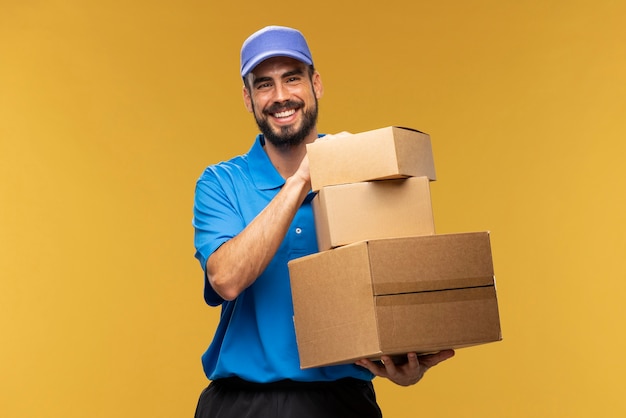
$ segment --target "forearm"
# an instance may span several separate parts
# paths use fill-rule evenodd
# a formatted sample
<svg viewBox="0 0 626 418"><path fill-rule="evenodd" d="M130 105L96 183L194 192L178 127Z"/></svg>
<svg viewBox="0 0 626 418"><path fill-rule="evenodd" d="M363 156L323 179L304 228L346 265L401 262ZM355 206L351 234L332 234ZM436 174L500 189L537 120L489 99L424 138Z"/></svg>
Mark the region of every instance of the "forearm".
<svg viewBox="0 0 626 418"><path fill-rule="evenodd" d="M238 235L224 244L210 256L207 262L207 276L211 285L220 296L227 300L232 300L255 281L267 266L280 246L297 211L310 189L310 183L305 179L295 176L288 179L282 189L264 210Z"/></svg>

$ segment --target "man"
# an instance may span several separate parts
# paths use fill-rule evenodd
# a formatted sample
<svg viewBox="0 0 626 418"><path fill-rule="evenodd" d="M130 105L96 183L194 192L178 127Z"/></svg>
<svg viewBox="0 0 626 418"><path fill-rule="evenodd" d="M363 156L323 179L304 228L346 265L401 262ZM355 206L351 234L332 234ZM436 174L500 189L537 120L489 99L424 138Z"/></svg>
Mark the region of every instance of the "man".
<svg viewBox="0 0 626 418"><path fill-rule="evenodd" d="M292 317L293 311L287 261L318 251L311 202L314 196L311 190L306 145L318 139L317 127L318 101L323 95L322 79L315 69L307 43L301 33L291 28L271 26L252 34L244 43L241 52L241 70L244 105L254 116L261 132L248 153L207 168L197 182L194 210L196 256L205 271L205 300L209 305L222 307L221 318L212 342L202 359L205 373L212 382L199 397L196 418L247 417L381 417L371 381L375 375L384 377L406 387L419 381L426 370L455 354L450 350L422 357L410 352L400 365L385 356L380 363L363 359L354 364L300 370Z"/></svg>

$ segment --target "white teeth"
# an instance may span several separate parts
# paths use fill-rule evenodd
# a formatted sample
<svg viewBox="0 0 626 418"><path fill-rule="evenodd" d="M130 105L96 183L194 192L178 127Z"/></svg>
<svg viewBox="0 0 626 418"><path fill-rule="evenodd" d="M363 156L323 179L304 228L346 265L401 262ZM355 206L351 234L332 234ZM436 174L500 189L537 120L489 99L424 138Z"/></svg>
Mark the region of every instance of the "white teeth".
<svg viewBox="0 0 626 418"><path fill-rule="evenodd" d="M282 112L276 113L273 115L278 118L284 118L292 115L295 113L295 109L290 109Z"/></svg>

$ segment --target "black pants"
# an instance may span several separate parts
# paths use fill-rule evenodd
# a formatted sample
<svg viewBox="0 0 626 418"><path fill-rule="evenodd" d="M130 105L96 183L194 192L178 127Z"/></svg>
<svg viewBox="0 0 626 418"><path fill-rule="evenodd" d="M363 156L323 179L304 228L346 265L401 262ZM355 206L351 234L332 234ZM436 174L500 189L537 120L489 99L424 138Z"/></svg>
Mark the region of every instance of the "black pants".
<svg viewBox="0 0 626 418"><path fill-rule="evenodd" d="M382 418L382 413L376 402L375 393L371 382L348 378L332 382L305 382L283 381L266 384L251 383L237 378L229 378L212 381L200 396L194 418L364 418Z"/></svg>

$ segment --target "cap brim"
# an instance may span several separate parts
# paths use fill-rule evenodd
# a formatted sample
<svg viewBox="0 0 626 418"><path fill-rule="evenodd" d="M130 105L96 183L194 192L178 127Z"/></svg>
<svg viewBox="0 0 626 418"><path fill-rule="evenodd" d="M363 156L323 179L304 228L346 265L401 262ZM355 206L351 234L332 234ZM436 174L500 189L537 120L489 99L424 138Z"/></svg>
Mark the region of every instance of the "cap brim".
<svg viewBox="0 0 626 418"><path fill-rule="evenodd" d="M277 57L286 57L295 59L304 63L308 65L312 65L312 61L305 55L291 50L273 50L257 55L243 66L241 73L242 77L246 77L252 70L262 62L270 58Z"/></svg>

